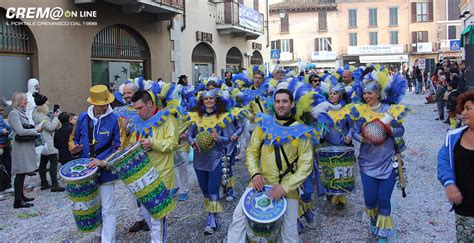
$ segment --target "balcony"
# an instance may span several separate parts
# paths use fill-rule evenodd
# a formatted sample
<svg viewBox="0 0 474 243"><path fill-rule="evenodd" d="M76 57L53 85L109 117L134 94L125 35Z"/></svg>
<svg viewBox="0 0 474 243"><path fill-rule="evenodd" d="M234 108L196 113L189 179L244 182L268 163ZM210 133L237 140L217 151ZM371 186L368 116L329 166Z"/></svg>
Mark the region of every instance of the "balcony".
<svg viewBox="0 0 474 243"><path fill-rule="evenodd" d="M235 37L245 37L249 40L254 40L263 35L264 29L264 19L263 14L251 8L244 5L239 4L235 2L221 2L216 4L217 10L216 23L219 34L231 34Z"/></svg>
<svg viewBox="0 0 474 243"><path fill-rule="evenodd" d="M106 2L112 4L118 5L122 7L122 12L125 14L135 14L143 12L149 13L157 15L158 20L168 20L172 19L175 15L179 14L183 14L185 6L185 0L103 0ZM95 0L74 0L75 4L94 3L97 1Z"/></svg>

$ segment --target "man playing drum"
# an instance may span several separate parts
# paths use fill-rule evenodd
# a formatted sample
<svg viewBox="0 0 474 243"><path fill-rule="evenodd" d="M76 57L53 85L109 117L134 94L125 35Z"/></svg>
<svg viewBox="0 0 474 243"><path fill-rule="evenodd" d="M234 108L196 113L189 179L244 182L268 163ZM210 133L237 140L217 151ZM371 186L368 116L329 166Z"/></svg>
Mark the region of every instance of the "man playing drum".
<svg viewBox="0 0 474 243"><path fill-rule="evenodd" d="M114 100L113 94L109 93L106 85L97 85L90 88L90 96L87 100L91 105L86 112L79 115L76 125L71 134L69 142L69 149L72 155L79 158L94 158L90 165L91 167L100 166L99 186L103 226L96 231L96 236L101 238L101 242L115 242L116 217L115 212L114 181L118 178L106 169L108 165L104 160L114 152L121 148L125 139L125 130L118 116L114 114L109 104Z"/></svg>
<svg viewBox="0 0 474 243"><path fill-rule="evenodd" d="M275 92L274 101L275 118L264 114L258 116L258 125L251 138L247 151L247 157L246 164L253 181L248 185L257 191L261 191L265 185L272 185L273 188L269 191L269 196L275 200L279 200L286 196L287 204L287 208L283 216L282 226L279 237L282 242L299 242L299 238L297 230L298 206L298 188L309 175L313 168L313 160L312 142L303 134L302 136L294 134L288 136L285 132L307 129L293 119L292 110L294 106L294 101L292 93L286 89L281 89ZM244 197L242 197L233 214L233 220L228 231L227 242L245 242L247 232L245 224L246 220L242 207ZM299 140L295 146L288 140L289 136L293 136L291 141ZM272 131L277 131L276 133L269 135ZM247 187L247 191L253 189ZM288 129L289 125L293 128ZM309 133L305 130L304 133Z"/></svg>
<svg viewBox="0 0 474 243"><path fill-rule="evenodd" d="M166 110L159 111L158 107L156 107L153 100L154 96L150 92L144 91L138 91L133 96L131 100L134 108L137 112L138 116L133 117L130 122L130 143L139 142L146 151L151 164L155 167L161 180L162 180L168 190L175 188L174 164L173 151L178 147L178 124L176 119ZM159 219L154 219L142 205L140 209L143 217L151 229L151 242L166 242L166 217Z"/></svg>

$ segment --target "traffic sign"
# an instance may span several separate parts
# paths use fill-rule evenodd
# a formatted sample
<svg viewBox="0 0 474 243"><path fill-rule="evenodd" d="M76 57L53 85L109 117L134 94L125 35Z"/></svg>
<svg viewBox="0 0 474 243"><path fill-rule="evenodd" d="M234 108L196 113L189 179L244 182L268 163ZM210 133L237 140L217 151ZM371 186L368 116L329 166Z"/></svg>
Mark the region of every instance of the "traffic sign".
<svg viewBox="0 0 474 243"><path fill-rule="evenodd" d="M418 59L418 67L421 69L425 69L426 65L426 60L424 59Z"/></svg>
<svg viewBox="0 0 474 243"><path fill-rule="evenodd" d="M460 50L460 40L450 40L450 50Z"/></svg>
<svg viewBox="0 0 474 243"><path fill-rule="evenodd" d="M280 59L280 50L276 49L272 49L270 55L271 59Z"/></svg>

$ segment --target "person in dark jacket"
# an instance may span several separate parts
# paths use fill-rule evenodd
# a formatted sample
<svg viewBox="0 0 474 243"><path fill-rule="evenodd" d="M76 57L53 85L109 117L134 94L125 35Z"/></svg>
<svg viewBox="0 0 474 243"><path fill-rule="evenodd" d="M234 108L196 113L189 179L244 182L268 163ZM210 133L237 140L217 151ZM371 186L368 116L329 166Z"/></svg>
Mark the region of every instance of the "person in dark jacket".
<svg viewBox="0 0 474 243"><path fill-rule="evenodd" d="M10 181L12 176L11 173L11 149L10 145L9 136L12 130L11 128L6 122L3 117L3 113L6 106L4 99L0 100L0 164L4 165L9 177ZM6 185L6 189L8 189L12 188L11 182Z"/></svg>
<svg viewBox="0 0 474 243"><path fill-rule="evenodd" d="M73 126L70 122L70 114L66 112L62 112L58 117L59 121L60 121L62 126L56 132L54 136L54 146L59 152L59 162L63 165L70 161L74 159L69 150L68 145L69 137L72 132Z"/></svg>
<svg viewBox="0 0 474 243"><path fill-rule="evenodd" d="M451 82L449 83L448 84L448 88L449 96L448 94L447 106L450 124L450 128L453 129L457 128L456 113L456 100L459 95L459 92L457 88L457 83L455 82Z"/></svg>
<svg viewBox="0 0 474 243"><path fill-rule="evenodd" d="M444 95L446 91L446 90L443 85L446 79L444 75L440 75L439 78L439 79L436 85L435 102L436 102L438 111L438 117L434 120L444 120L444 105L445 107L444 99Z"/></svg>

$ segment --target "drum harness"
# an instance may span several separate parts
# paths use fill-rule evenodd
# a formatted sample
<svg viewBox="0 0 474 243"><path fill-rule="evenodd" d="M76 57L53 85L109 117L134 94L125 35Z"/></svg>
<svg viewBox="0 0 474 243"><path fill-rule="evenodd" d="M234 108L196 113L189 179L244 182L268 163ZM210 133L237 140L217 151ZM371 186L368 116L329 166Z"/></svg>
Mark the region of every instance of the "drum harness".
<svg viewBox="0 0 474 243"><path fill-rule="evenodd" d="M295 173L294 163L298 160L298 156L296 159L293 163L290 163L286 154L285 150L284 150L282 145L278 145L274 143L275 158L277 166L280 173L282 170L282 163L280 154L280 150L281 150L287 166L286 170L282 173L279 174L279 183L281 183L282 179L289 173ZM282 125L285 126L289 126L296 121L295 120L295 119L291 117L287 122Z"/></svg>
<svg viewBox="0 0 474 243"><path fill-rule="evenodd" d="M88 125L87 123L88 131L89 150L89 156L92 158L94 158L102 153L108 148L112 145L112 143L113 139L109 139L111 140L105 145L96 151L94 146L96 143L95 139L93 139L93 135L94 131L93 130L93 126L91 126L91 119L88 115Z"/></svg>

